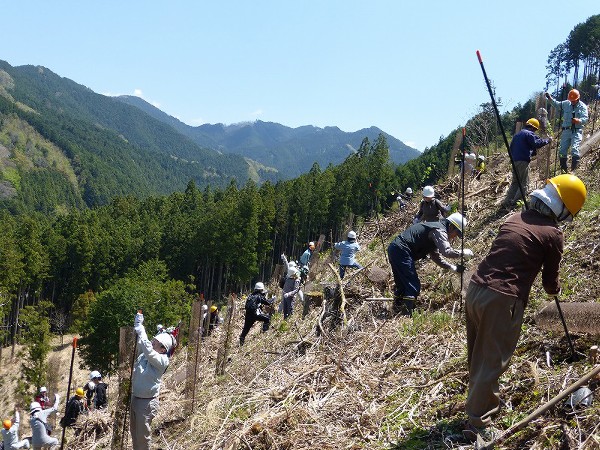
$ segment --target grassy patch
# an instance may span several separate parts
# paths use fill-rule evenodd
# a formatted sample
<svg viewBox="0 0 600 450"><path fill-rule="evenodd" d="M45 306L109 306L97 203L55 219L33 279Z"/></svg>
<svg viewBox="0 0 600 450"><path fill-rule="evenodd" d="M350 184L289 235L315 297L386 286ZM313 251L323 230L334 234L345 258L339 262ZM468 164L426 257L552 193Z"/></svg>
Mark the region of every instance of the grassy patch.
<svg viewBox="0 0 600 450"><path fill-rule="evenodd" d="M452 319L451 315L444 311L438 311L431 313L415 311L411 321L403 323L400 333L403 335L414 336L424 334L439 334L452 325Z"/></svg>

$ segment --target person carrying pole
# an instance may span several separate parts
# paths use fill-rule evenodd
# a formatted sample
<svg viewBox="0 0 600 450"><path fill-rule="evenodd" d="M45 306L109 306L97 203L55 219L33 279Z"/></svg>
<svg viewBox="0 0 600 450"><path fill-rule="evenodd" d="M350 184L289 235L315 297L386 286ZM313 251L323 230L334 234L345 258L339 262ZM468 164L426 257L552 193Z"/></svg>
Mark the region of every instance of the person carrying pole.
<svg viewBox="0 0 600 450"><path fill-rule="evenodd" d="M465 268L461 265L454 265L444 260L441 256L457 259L463 256L469 258L473 256L473 252L469 249L457 250L451 247L451 243L455 238L463 235L463 231L467 224L466 219L459 213L453 213L448 217L435 222L421 222L412 225L392 241L387 250L395 282L394 299L393 309L396 314L411 316L414 309L416 299L420 293L421 286L415 265L415 261L423 259L429 255L434 262L441 267L461 274Z"/></svg>
<svg viewBox="0 0 600 450"><path fill-rule="evenodd" d="M559 269L563 248L563 235L558 223L572 220L581 209L586 199L586 187L580 179L570 173L550 178L543 189L534 190L530 197L530 209L511 215L501 227L488 254L481 262L472 277L468 286L465 301L467 341L467 359L469 374L468 394L465 406L468 422L463 434L470 440L476 441L478 436L487 443L495 438L499 432L492 425L491 416L500 410L499 377L506 371L517 344L530 291L537 274L541 271L543 288L550 296L555 296L560 292Z"/></svg>
<svg viewBox="0 0 600 450"><path fill-rule="evenodd" d="M134 329L137 335L137 348L140 352L133 366L131 385L130 420L130 431L132 439L132 445L135 450L149 450L151 439L151 422L158 412L161 383L161 379L168 367L170 357L177 344L174 336L168 332L160 332L150 341L143 326L144 318L143 313L137 312L134 319Z"/></svg>
<svg viewBox="0 0 600 450"><path fill-rule="evenodd" d="M4 450L15 450L24 448L29 450L30 444L27 439L19 440L18 433L19 428L20 424L20 416L18 411L15 406L14 416L13 419L7 419L3 420L3 425L2 434L3 440Z"/></svg>
<svg viewBox="0 0 600 450"><path fill-rule="evenodd" d="M531 157L535 156L538 149L548 144L552 141L551 137L546 139L538 136L534 133L539 129L540 125L538 120L534 118L530 118L526 123L524 128L515 135L512 140L510 146L510 153L514 162L514 166L512 180L505 197L502 203L502 207L512 209L521 197L521 192L528 193L529 177L529 168Z"/></svg>
<svg viewBox="0 0 600 450"><path fill-rule="evenodd" d="M546 98L552 103L555 108L561 108L562 112L562 133L559 152L559 160L562 173L568 173L568 168L567 162L568 158L568 150L571 146L571 171L577 170L580 159L579 149L583 136L583 128L589 119L587 105L580 100L580 92L576 89L571 89L568 94L567 100L563 101L555 100L548 91L545 94Z"/></svg>

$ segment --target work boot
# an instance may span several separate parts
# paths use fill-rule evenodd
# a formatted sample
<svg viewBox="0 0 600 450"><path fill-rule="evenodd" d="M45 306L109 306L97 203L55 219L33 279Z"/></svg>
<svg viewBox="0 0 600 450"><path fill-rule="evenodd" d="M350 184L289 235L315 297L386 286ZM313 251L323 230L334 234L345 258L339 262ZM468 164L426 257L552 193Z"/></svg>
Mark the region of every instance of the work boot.
<svg viewBox="0 0 600 450"><path fill-rule="evenodd" d="M572 155L571 166L571 170L574 171L576 170L579 164L580 157L579 156L579 155Z"/></svg>
<svg viewBox="0 0 600 450"><path fill-rule="evenodd" d="M394 314L399 314L405 316L411 317L415 307L415 301L414 297L410 296L403 297L395 297L393 311L394 309Z"/></svg>
<svg viewBox="0 0 600 450"><path fill-rule="evenodd" d="M560 163L561 173L563 174L568 173L567 158L568 157L560 157L559 159Z"/></svg>

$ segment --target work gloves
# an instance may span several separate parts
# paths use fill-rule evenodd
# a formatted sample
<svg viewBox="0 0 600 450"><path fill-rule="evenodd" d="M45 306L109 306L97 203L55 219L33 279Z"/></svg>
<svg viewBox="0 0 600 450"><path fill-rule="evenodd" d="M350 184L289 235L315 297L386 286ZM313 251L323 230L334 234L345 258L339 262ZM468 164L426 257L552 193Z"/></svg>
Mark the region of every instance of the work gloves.
<svg viewBox="0 0 600 450"><path fill-rule="evenodd" d="M462 251L462 255L467 259L469 259L473 257L474 255L473 251L469 249L463 249Z"/></svg>
<svg viewBox="0 0 600 450"><path fill-rule="evenodd" d="M139 312L135 314L134 323L134 329L139 338L146 339L147 339L147 337L144 326L143 327L144 318L143 314Z"/></svg>
<svg viewBox="0 0 600 450"><path fill-rule="evenodd" d="M465 270L465 266L460 264L456 264L458 265L453 265L451 266L451 270L457 273L463 273Z"/></svg>

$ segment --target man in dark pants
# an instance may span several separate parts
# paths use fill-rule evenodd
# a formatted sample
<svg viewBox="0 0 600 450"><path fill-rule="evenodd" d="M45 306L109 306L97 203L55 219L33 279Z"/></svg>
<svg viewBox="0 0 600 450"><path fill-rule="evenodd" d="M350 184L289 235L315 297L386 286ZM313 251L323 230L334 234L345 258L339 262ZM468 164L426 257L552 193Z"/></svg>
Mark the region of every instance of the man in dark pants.
<svg viewBox="0 0 600 450"><path fill-rule="evenodd" d="M245 320L243 329L239 339L241 347L244 344L246 336L256 321L260 321L263 322L262 331L264 332L268 331L270 324L270 314L265 314L261 312L260 305L266 305L271 306L273 303L266 299L266 295L267 291L262 282L256 282L253 293L248 296L245 306Z"/></svg>
<svg viewBox="0 0 600 450"><path fill-rule="evenodd" d="M550 295L557 295L560 291L559 268L562 256L564 242L563 233L559 227L559 222L571 220L580 210L586 198L586 187L580 179L570 174L563 174L550 179L544 188L532 191L529 210L511 215L501 227L488 255L484 258L473 275L467 290L465 301L469 379L468 394L465 406L469 421L464 433L467 438L474 440L479 437L486 442L492 441L499 432L492 427L491 416L500 410L499 378L507 369L517 344L531 288L537 275L541 271L543 288Z"/></svg>
<svg viewBox="0 0 600 450"><path fill-rule="evenodd" d="M527 196L529 181L529 166L531 159L536 153L538 149L551 142L551 138L545 139L540 137L535 134L540 125L538 120L534 118L530 118L523 129L513 137L510 146L510 151L514 164L512 180L504 200L502 206L506 208L512 208L518 200L522 198L519 186L519 182L523 189L523 193Z"/></svg>
<svg viewBox="0 0 600 450"><path fill-rule="evenodd" d="M395 281L394 302L394 312L409 316L411 316L415 305L415 301L420 292L421 285L415 266L415 261L422 259L429 255L433 261L441 267L459 273L464 270L463 266L450 264L441 257L459 258L463 255L469 258L473 256L473 252L467 248L462 251L451 248L450 241L461 235L466 225L466 221L460 213L453 213L446 219L441 219L435 222L420 222L412 225L395 239L388 247L388 255Z"/></svg>

